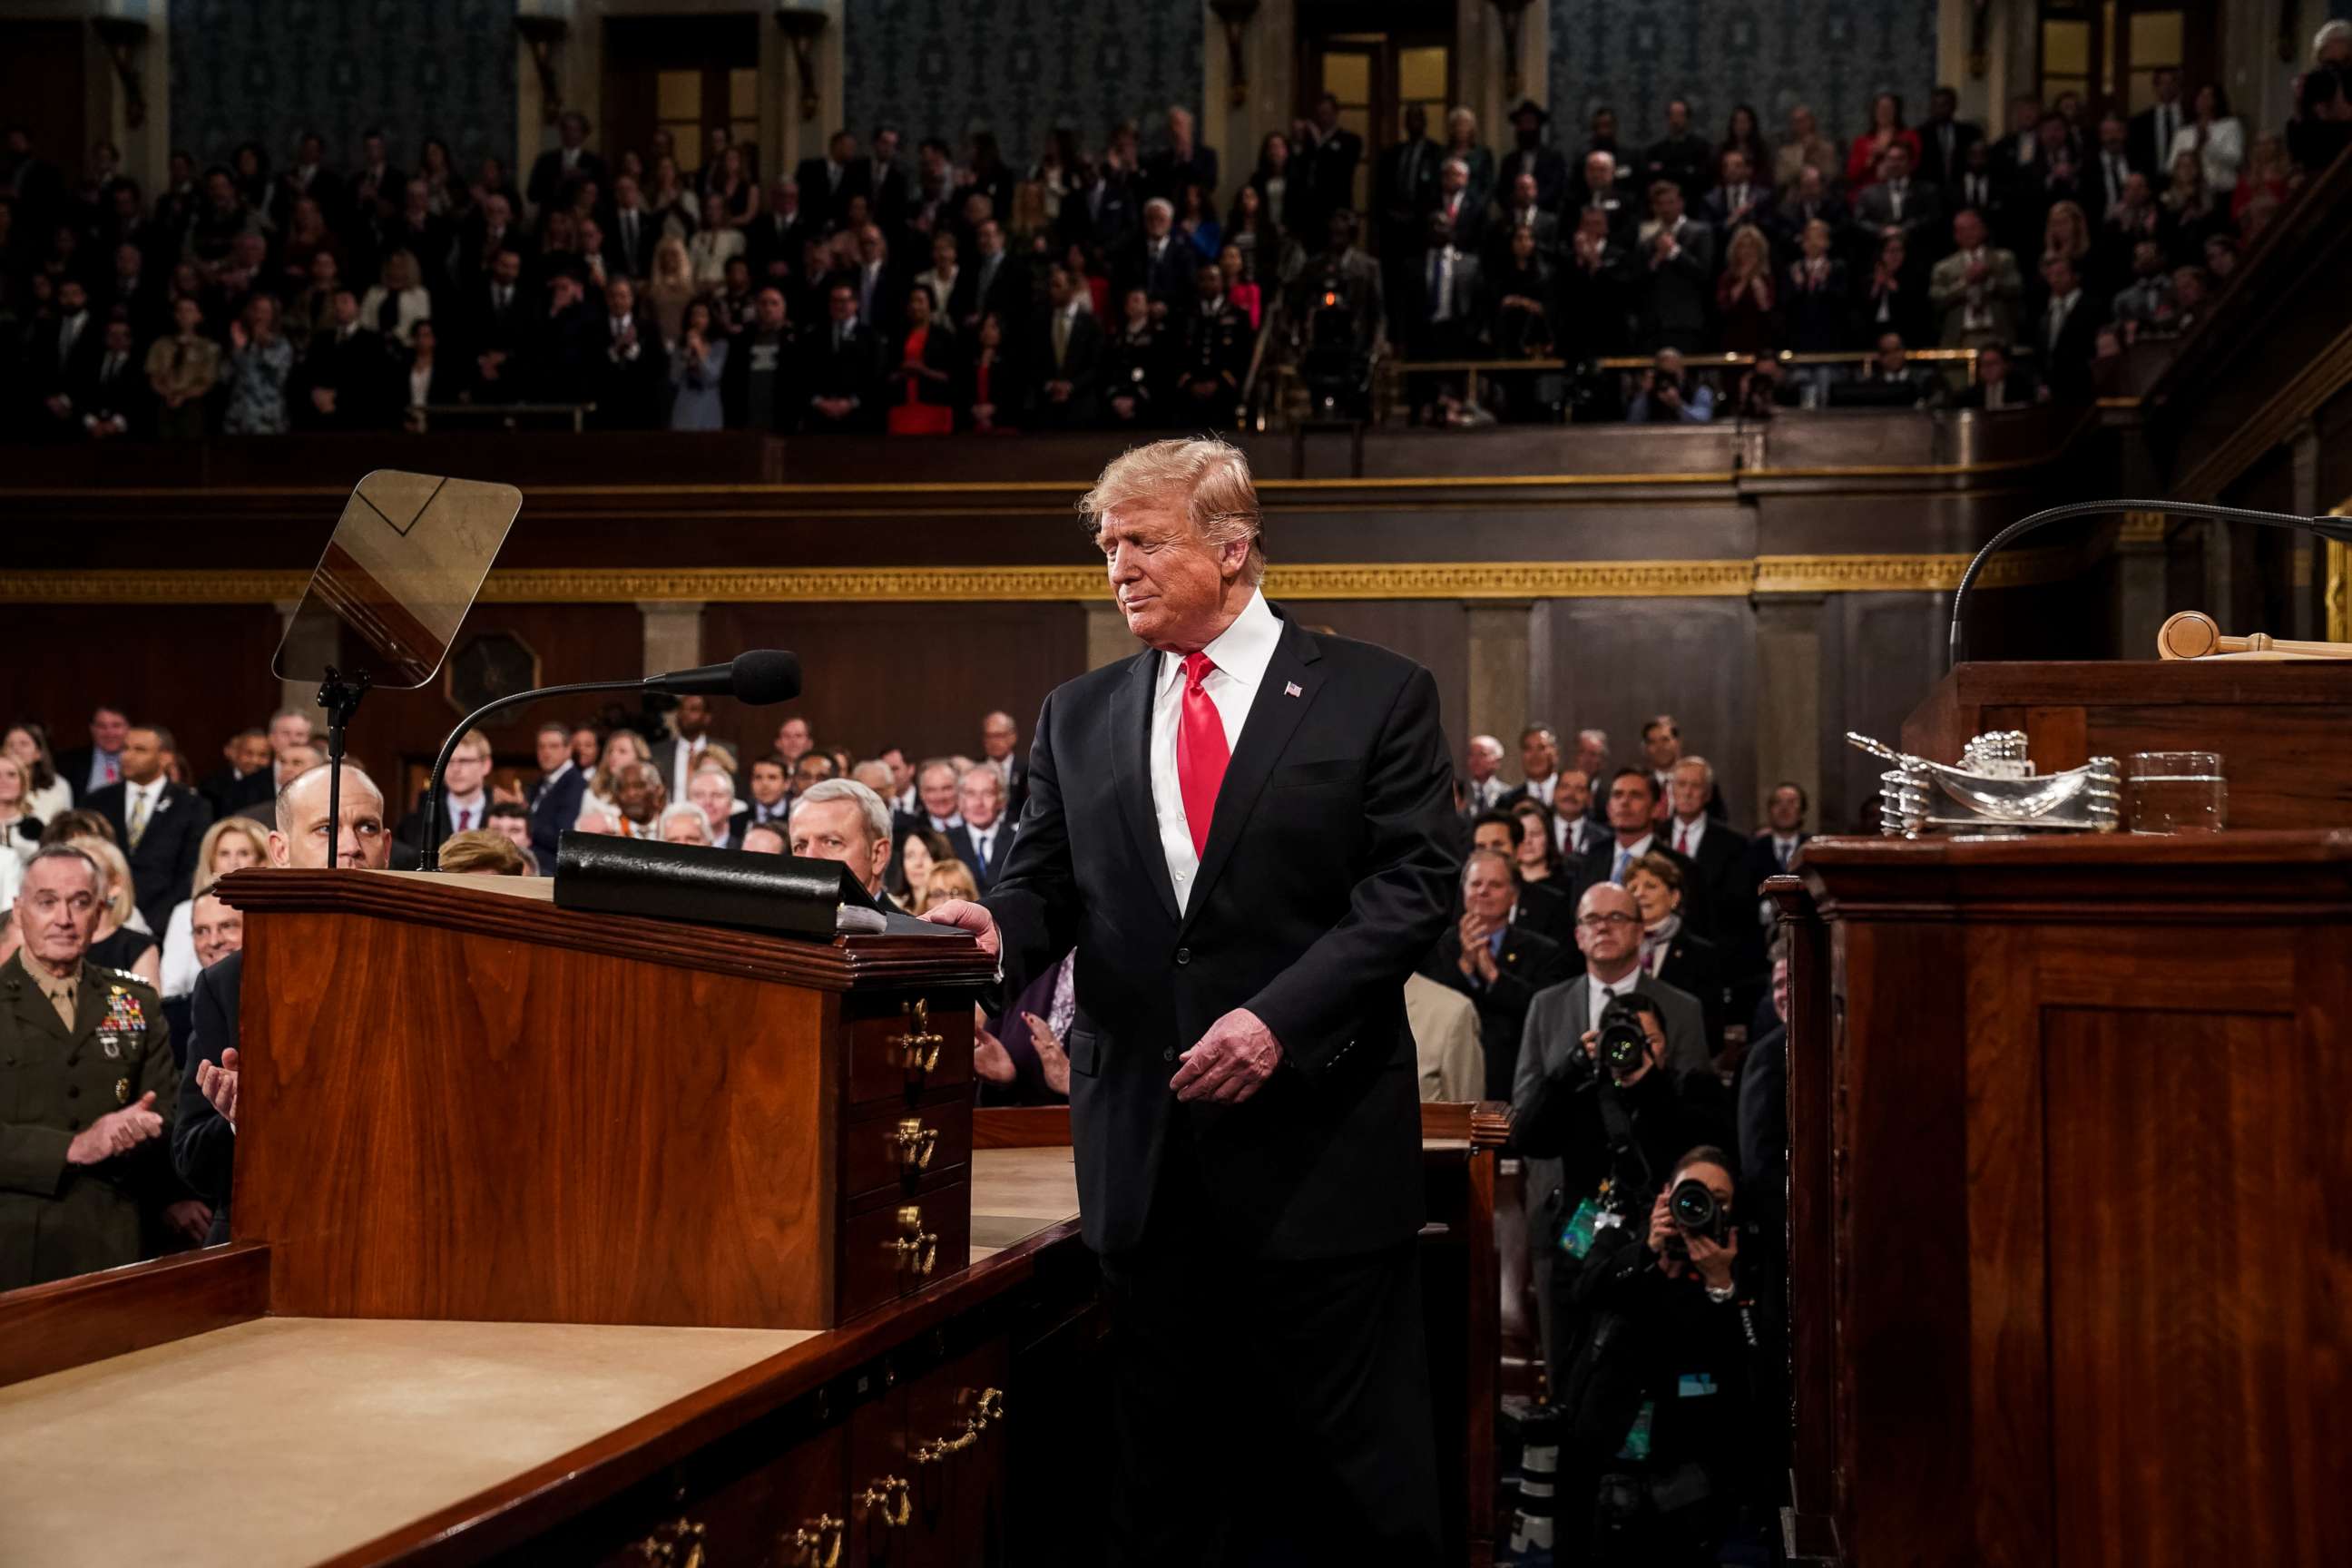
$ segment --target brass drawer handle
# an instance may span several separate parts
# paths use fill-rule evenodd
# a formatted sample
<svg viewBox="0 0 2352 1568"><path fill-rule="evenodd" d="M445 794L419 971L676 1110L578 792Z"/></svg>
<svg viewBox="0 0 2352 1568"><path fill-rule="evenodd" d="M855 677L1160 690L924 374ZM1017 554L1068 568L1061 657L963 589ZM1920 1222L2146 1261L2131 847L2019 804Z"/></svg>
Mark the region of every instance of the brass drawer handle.
<svg viewBox="0 0 2352 1568"><path fill-rule="evenodd" d="M911 1487L906 1479L893 1476L886 1476L867 1487L855 1500L886 1526L895 1529L904 1527L911 1521Z"/></svg>
<svg viewBox="0 0 2352 1568"><path fill-rule="evenodd" d="M895 1135L902 1180L914 1181L926 1172L936 1150L940 1131L926 1126L919 1118L908 1118L898 1122Z"/></svg>
<svg viewBox="0 0 2352 1568"><path fill-rule="evenodd" d="M937 1264L939 1236L922 1228L922 1214L919 1205L908 1205L898 1210L898 1220L902 1233L887 1244L896 1256L899 1271L914 1273L919 1278L929 1277Z"/></svg>
<svg viewBox="0 0 2352 1568"><path fill-rule="evenodd" d="M838 1568L845 1547L846 1522L825 1513L797 1529L785 1543L792 1549L791 1568Z"/></svg>
<svg viewBox="0 0 2352 1568"><path fill-rule="evenodd" d="M647 1563L659 1563L682 1568L703 1568L705 1525L681 1518L672 1523L657 1527L652 1534L636 1544L636 1549Z"/></svg>
<svg viewBox="0 0 2352 1568"><path fill-rule="evenodd" d="M987 1388L975 1398L973 1414L967 1418L964 1432L953 1437L935 1439L918 1449L914 1457L919 1464L942 1462L947 1456L965 1451L977 1444L990 1425L1003 1418L1003 1394L998 1389Z"/></svg>
<svg viewBox="0 0 2352 1568"><path fill-rule="evenodd" d="M900 1063L905 1067L911 1080L919 1080L936 1069L946 1037L929 1028L927 998L919 998L906 1005L904 1010L909 1016L910 1027L895 1040Z"/></svg>

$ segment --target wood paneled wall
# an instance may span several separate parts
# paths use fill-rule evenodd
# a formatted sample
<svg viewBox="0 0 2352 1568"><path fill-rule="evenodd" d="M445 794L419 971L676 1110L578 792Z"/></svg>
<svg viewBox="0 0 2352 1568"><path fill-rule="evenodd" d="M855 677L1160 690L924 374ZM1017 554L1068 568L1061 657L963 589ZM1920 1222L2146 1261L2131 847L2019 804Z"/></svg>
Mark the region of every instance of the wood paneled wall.
<svg viewBox="0 0 2352 1568"><path fill-rule="evenodd" d="M269 605L207 606L22 605L0 610L6 634L0 658L0 725L27 719L45 724L58 751L88 743L87 719L100 703L122 708L136 721L157 721L171 728L195 777L219 767L221 747L228 737L247 725L265 723L278 704L279 689L269 665L281 634L280 616Z"/></svg>

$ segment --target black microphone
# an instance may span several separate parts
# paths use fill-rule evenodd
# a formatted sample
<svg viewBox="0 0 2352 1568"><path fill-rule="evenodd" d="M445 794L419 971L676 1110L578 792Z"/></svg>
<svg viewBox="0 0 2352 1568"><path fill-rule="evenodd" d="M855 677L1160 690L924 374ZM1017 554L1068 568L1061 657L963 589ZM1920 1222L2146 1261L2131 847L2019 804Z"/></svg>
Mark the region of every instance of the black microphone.
<svg viewBox="0 0 2352 1568"><path fill-rule="evenodd" d="M801 665L796 655L787 650L764 649L746 651L727 663L641 678L573 683L530 689L495 700L467 715L449 733L436 757L422 803L424 841L420 847L419 869L437 871L440 839L438 807L444 773L458 742L489 715L506 708L541 698L623 689L661 692L672 695L719 695L756 706L789 700L802 690Z"/></svg>
<svg viewBox="0 0 2352 1568"><path fill-rule="evenodd" d="M742 652L727 663L709 665L646 678L642 684L648 689L676 696L697 695L732 697L749 704L762 705L789 700L800 693L802 676L797 655L784 650L762 649Z"/></svg>
<svg viewBox="0 0 2352 1568"><path fill-rule="evenodd" d="M2078 517L2113 512L2149 512L2287 528L2352 544L2352 518L2277 513L2203 503L2139 500L2114 500L2072 503L2038 511L2001 530L1978 552L1965 571L1953 596L1948 636L1948 669L1964 661L1963 610L1965 599L1990 557L2023 533L2044 525Z"/></svg>

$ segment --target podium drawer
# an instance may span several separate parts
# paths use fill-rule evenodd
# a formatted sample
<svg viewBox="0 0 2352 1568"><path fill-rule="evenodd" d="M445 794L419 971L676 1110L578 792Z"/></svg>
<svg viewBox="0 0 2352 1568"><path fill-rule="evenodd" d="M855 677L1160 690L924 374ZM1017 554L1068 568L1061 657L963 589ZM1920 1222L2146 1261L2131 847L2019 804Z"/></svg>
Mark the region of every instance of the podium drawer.
<svg viewBox="0 0 2352 1568"><path fill-rule="evenodd" d="M840 1318L845 1320L899 1297L912 1293L969 1265L971 1228L970 1187L961 1173L955 1179L932 1190L898 1201L885 1201L846 1217L843 1223Z"/></svg>
<svg viewBox="0 0 2352 1568"><path fill-rule="evenodd" d="M854 1107L893 1100L912 1104L936 1089L973 1082L971 1012L968 997L934 1005L925 997L847 1020L849 1101Z"/></svg>
<svg viewBox="0 0 2352 1568"><path fill-rule="evenodd" d="M852 1206L877 1194L902 1192L912 1194L939 1184L948 1173L960 1173L970 1164L972 1144L972 1109L968 1091L957 1088L950 1097L902 1107L885 1105L848 1123L845 1134L844 1202Z"/></svg>

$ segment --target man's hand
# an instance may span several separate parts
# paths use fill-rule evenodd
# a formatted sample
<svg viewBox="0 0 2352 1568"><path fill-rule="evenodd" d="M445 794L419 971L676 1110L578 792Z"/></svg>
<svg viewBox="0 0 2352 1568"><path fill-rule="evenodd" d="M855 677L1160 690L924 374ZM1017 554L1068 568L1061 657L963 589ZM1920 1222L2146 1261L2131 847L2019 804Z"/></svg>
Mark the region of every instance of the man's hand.
<svg viewBox="0 0 2352 1568"><path fill-rule="evenodd" d="M500 785L493 784L490 793L493 804L528 805L523 790L518 783Z"/></svg>
<svg viewBox="0 0 2352 1568"><path fill-rule="evenodd" d="M193 1242L201 1245L209 1234L213 1215L211 1208L200 1200L191 1198L170 1205L164 1209L164 1218L173 1228Z"/></svg>
<svg viewBox="0 0 2352 1568"><path fill-rule="evenodd" d="M984 1010L974 1005L974 1068L977 1076L985 1081L1003 1084L1014 1081L1018 1071L1008 1052L997 1037L984 1026Z"/></svg>
<svg viewBox="0 0 2352 1568"><path fill-rule="evenodd" d="M133 1149L142 1142L161 1135L163 1119L153 1109L156 1095L151 1090L135 1103L100 1117L70 1142L67 1155L68 1164L93 1165Z"/></svg>
<svg viewBox="0 0 2352 1568"><path fill-rule="evenodd" d="M991 913L984 906L964 900L950 900L935 906L920 917L928 921L953 926L971 931L978 941L982 951L992 957L1001 957L1001 935Z"/></svg>
<svg viewBox="0 0 2352 1568"><path fill-rule="evenodd" d="M1263 1021L1246 1009L1235 1009L1217 1020L1197 1044L1181 1054L1182 1065L1170 1082L1181 1102L1243 1103L1250 1099L1280 1064L1284 1049Z"/></svg>
<svg viewBox="0 0 2352 1568"><path fill-rule="evenodd" d="M1032 1030L1032 1043L1038 1056L1045 1083L1051 1091L1067 1098L1070 1087L1070 1064L1066 1050L1045 1019L1034 1014L1024 1012L1023 1016Z"/></svg>
<svg viewBox="0 0 2352 1568"><path fill-rule="evenodd" d="M216 1111L235 1128L236 1121L239 1079L238 1051L233 1047L224 1051L221 1062L216 1065L207 1061L198 1061L196 1085Z"/></svg>

